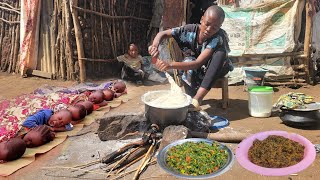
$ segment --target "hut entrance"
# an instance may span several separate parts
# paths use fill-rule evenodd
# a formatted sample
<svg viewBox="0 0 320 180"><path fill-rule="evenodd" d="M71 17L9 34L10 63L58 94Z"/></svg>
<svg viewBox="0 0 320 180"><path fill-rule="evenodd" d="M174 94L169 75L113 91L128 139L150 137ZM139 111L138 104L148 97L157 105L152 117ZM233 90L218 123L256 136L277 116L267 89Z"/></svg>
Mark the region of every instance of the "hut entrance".
<svg viewBox="0 0 320 180"><path fill-rule="evenodd" d="M216 0L190 0L189 5L188 16L187 14L188 20L186 21L190 24L199 24L200 22L200 20L206 9L210 6L216 4Z"/></svg>

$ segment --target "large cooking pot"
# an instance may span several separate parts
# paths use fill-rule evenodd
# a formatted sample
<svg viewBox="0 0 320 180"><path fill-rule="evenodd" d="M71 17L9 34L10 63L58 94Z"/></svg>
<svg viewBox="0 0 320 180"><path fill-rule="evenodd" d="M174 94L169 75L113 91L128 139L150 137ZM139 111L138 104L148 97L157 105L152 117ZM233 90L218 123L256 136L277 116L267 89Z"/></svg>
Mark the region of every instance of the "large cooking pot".
<svg viewBox="0 0 320 180"><path fill-rule="evenodd" d="M314 126L318 124L320 124L320 114L319 110L303 111L294 110L282 109L280 114L280 118L283 122L285 124L290 126L301 127L307 127Z"/></svg>
<svg viewBox="0 0 320 180"><path fill-rule="evenodd" d="M151 91L144 94L141 98L141 99L145 104L145 115L148 121L154 124L156 124L162 129L170 125L178 125L182 124L185 120L187 115L188 109L188 107L191 103L192 98L189 95L185 94L184 95L186 98L186 102L182 104L180 104L174 107L164 107L160 104L155 105L150 103L152 101L156 98L157 98L166 94L170 93L170 90L160 90L156 91ZM172 97L173 99L176 97Z"/></svg>

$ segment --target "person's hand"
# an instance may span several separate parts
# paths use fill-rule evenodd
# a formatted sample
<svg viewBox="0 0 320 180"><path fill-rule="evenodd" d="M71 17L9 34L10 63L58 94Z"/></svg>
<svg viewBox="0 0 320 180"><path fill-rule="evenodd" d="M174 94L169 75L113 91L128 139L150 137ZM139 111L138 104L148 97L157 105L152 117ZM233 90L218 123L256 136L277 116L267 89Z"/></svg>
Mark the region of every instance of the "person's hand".
<svg viewBox="0 0 320 180"><path fill-rule="evenodd" d="M138 71L142 76L143 78L145 74L143 70L139 69Z"/></svg>
<svg viewBox="0 0 320 180"><path fill-rule="evenodd" d="M169 69L170 65L169 63L164 61L158 60L155 65L156 65L157 69L161 71L165 71Z"/></svg>
<svg viewBox="0 0 320 180"><path fill-rule="evenodd" d="M159 53L158 51L158 47L152 45L148 47L148 51L151 56L154 57L158 57Z"/></svg>

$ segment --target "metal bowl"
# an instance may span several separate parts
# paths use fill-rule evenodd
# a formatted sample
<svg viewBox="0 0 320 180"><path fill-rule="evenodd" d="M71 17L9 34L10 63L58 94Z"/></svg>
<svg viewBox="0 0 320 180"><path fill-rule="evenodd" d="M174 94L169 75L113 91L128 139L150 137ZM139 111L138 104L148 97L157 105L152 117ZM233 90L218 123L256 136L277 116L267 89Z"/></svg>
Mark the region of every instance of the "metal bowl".
<svg viewBox="0 0 320 180"><path fill-rule="evenodd" d="M188 109L189 104L190 106L191 100L192 100L190 96L186 94L184 94L186 97L186 103L181 105L174 108L165 108L160 106L154 106L149 103L152 98L165 94L169 94L170 90L160 90L158 91L151 91L144 94L141 98L145 105L145 115L148 121L154 124L156 124L162 129L170 125L178 125L182 124L185 120L187 115Z"/></svg>
<svg viewBox="0 0 320 180"><path fill-rule="evenodd" d="M157 157L157 162L162 169L168 173L172 175L180 178L189 179L202 179L215 177L220 175L224 173L230 169L234 161L234 155L230 149L226 146L220 143L217 144L219 144L221 148L226 149L228 153L228 158L226 163L222 168L215 172L210 174L195 176L184 175L177 172L168 167L166 162L167 154L168 150L172 147L188 142L205 142L209 144L213 144L213 141L207 139L199 138L192 138L188 139L185 139L176 141L168 145L162 149L159 153Z"/></svg>

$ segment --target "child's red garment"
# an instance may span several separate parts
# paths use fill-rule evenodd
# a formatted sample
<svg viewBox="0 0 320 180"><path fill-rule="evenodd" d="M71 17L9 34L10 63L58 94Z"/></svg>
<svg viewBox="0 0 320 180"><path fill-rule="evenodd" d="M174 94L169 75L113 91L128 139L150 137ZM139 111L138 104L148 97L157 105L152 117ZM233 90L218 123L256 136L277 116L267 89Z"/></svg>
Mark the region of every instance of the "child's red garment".
<svg viewBox="0 0 320 180"><path fill-rule="evenodd" d="M93 109L94 111L100 108L100 105L96 104L93 104Z"/></svg>

